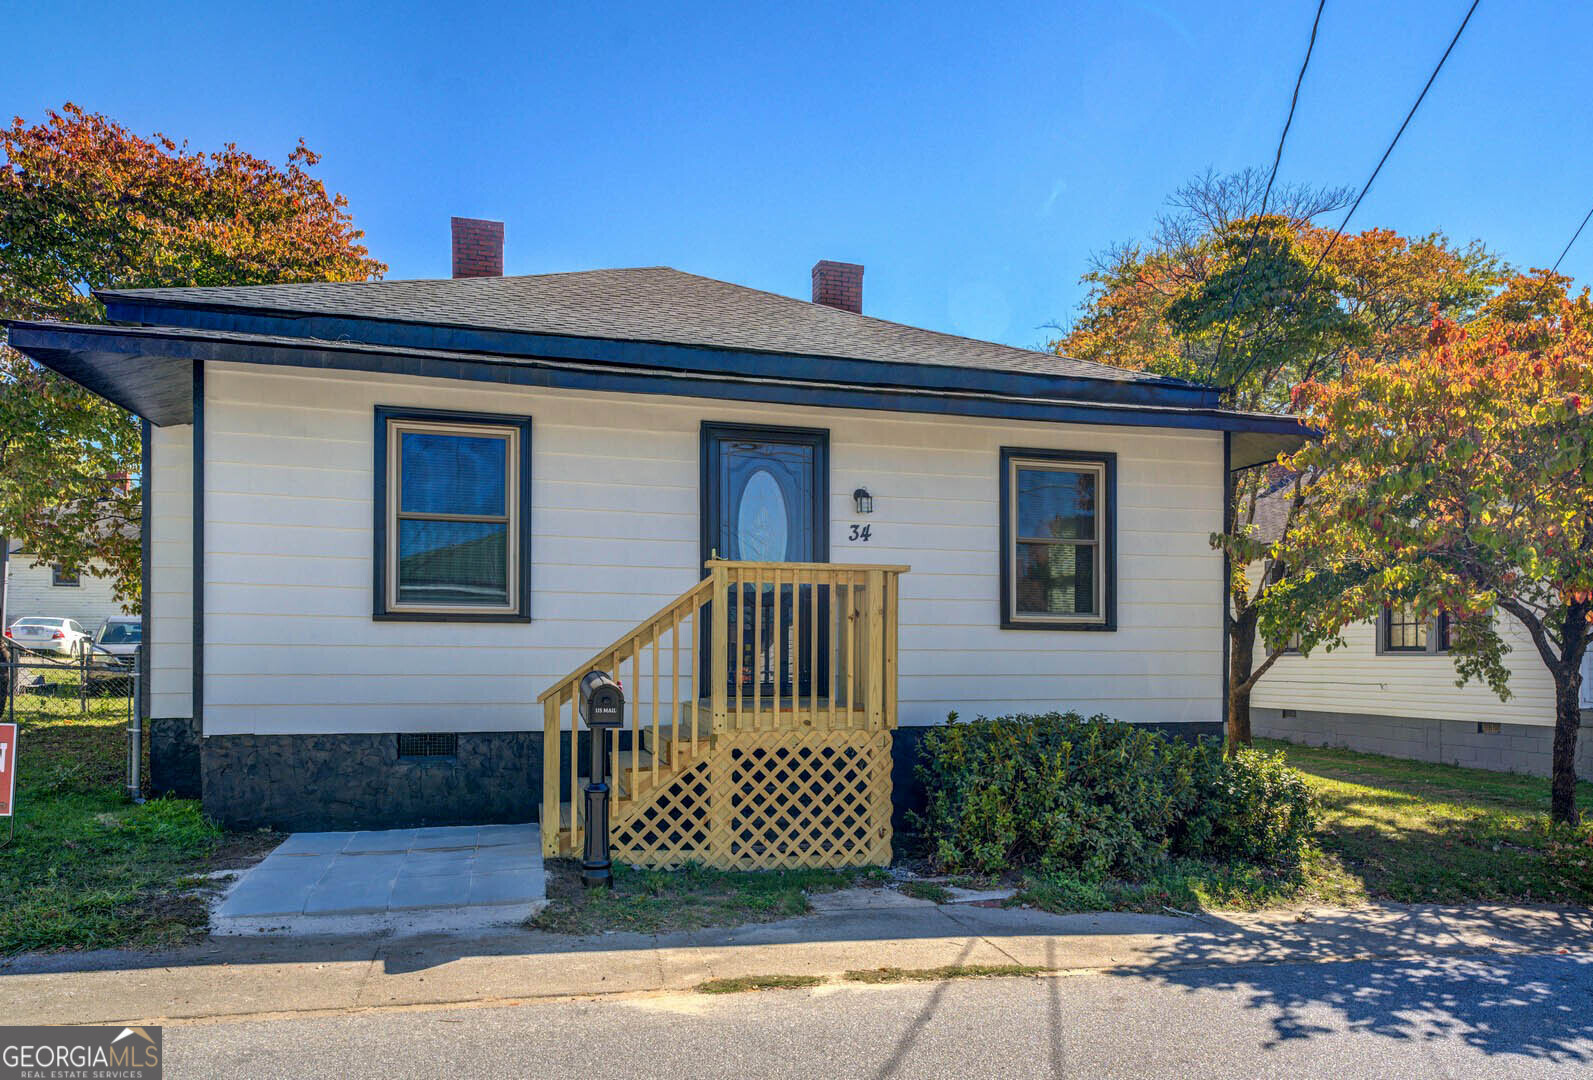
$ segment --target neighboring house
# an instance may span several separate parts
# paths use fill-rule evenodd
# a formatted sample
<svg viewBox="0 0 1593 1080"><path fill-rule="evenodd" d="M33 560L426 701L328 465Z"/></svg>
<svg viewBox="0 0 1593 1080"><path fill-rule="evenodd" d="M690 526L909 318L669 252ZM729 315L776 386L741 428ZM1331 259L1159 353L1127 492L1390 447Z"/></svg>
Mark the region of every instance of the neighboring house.
<svg viewBox="0 0 1593 1080"><path fill-rule="evenodd" d="M1376 621L1346 627L1343 646L1331 651L1319 647L1308 658L1293 650L1282 654L1252 692L1252 734L1312 745L1342 747L1421 760L1546 776L1550 774L1555 708L1553 682L1526 630L1507 612L1499 615L1509 652L1511 698L1505 703L1484 683L1474 680L1460 687L1448 646L1447 619L1417 619L1408 609L1390 605ZM1593 655L1585 659L1582 695L1583 725L1578 740L1578 775L1593 776ZM1282 528L1282 498L1274 495L1257 514L1258 527L1275 534ZM1266 653L1258 641L1258 662Z"/></svg>
<svg viewBox="0 0 1593 1080"><path fill-rule="evenodd" d="M706 558L901 565L895 742L897 794L908 788L916 733L947 718L1069 708L1190 733L1220 733L1223 719L1223 557L1212 549L1230 470L1269 460L1300 441L1293 420L1224 411L1210 387L885 322L861 314L862 266L819 262L810 303L660 267L498 278L502 230L480 266L482 225L456 218L455 279L100 292L112 326L11 323L11 346L146 418L146 605L156 786L202 791L207 812L228 823L324 827L534 818L542 788L542 693L702 579Z"/></svg>
<svg viewBox="0 0 1593 1080"><path fill-rule="evenodd" d="M75 620L91 634L111 616L125 613L115 598L110 578L74 572L62 567L42 563L38 564L13 541L7 568L5 618L7 625L27 616L61 617Z"/></svg>

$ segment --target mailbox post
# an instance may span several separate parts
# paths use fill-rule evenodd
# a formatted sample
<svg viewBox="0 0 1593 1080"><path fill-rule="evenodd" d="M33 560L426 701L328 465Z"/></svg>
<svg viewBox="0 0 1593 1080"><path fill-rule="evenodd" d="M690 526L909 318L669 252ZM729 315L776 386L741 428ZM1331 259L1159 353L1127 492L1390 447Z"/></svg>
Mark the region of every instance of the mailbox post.
<svg viewBox="0 0 1593 1080"><path fill-rule="evenodd" d="M589 887L613 887L609 839L609 801L610 789L607 778L609 732L623 726L625 699L621 685L606 672L592 671L582 679L579 689L579 714L591 732L591 765L588 783L585 789L585 837L582 870L582 882Z"/></svg>

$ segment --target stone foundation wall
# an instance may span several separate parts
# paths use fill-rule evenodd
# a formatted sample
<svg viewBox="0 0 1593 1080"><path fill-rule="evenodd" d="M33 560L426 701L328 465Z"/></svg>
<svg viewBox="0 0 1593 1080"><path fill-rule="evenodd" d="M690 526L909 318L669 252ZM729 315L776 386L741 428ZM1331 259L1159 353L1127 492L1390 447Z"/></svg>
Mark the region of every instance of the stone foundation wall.
<svg viewBox="0 0 1593 1080"><path fill-rule="evenodd" d="M1403 758L1548 777L1552 761L1552 727L1501 723L1498 731L1478 731L1478 723L1434 719L1374 716L1301 710L1287 717L1278 709L1255 708L1252 712L1252 728L1254 736L1280 739L1305 745L1344 748ZM1593 776L1593 725L1585 714L1577 745L1577 776Z"/></svg>
<svg viewBox="0 0 1593 1080"><path fill-rule="evenodd" d="M191 721L152 721L151 777L157 789L184 792L174 785L186 775L201 776L204 811L226 827L314 831L539 821L542 790L542 732L459 733L457 756L446 758L399 758L397 734L227 735L196 738ZM893 828L910 832L908 812L923 809L925 796L914 769L926 727L901 727L893 733L892 762ZM1162 725L1159 729L1177 737L1221 736L1220 724ZM571 738L566 731L561 737L561 798L569 801L568 764ZM590 751L590 733L581 730L576 744L583 776ZM628 732L621 737L621 750L629 746Z"/></svg>
<svg viewBox="0 0 1593 1080"><path fill-rule="evenodd" d="M192 718L154 718L146 721L149 743L149 789L156 796L172 794L182 798L200 798L202 789L201 774L201 749L197 726Z"/></svg>
<svg viewBox="0 0 1593 1080"><path fill-rule="evenodd" d="M538 820L542 787L542 741L540 733L523 732L458 733L457 756L437 758L399 758L397 734L233 735L208 736L202 740L203 802L205 812L226 827L313 831L528 822Z"/></svg>

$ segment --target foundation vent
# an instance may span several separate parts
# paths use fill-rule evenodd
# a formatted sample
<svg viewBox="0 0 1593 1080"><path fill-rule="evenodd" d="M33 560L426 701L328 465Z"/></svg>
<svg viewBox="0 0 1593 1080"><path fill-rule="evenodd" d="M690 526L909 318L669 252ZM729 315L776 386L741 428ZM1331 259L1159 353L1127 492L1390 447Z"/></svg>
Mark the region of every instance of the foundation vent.
<svg viewBox="0 0 1593 1080"><path fill-rule="evenodd" d="M457 756L458 746L458 733L433 733L398 733L398 757L403 758L447 758Z"/></svg>

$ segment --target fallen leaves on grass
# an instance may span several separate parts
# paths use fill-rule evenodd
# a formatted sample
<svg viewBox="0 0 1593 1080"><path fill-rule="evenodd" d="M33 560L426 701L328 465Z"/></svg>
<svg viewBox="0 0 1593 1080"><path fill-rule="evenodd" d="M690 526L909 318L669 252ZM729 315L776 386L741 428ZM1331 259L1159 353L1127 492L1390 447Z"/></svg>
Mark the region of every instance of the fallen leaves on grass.
<svg viewBox="0 0 1593 1080"><path fill-rule="evenodd" d="M808 975L770 974L711 980L698 985L696 991L706 994L725 994L773 989L805 988L819 985L824 981L821 977Z"/></svg>

